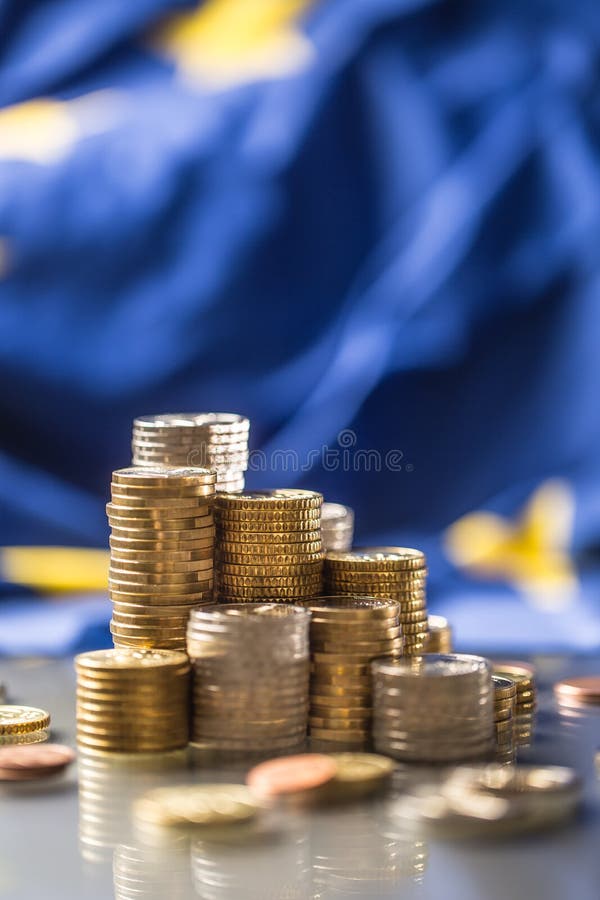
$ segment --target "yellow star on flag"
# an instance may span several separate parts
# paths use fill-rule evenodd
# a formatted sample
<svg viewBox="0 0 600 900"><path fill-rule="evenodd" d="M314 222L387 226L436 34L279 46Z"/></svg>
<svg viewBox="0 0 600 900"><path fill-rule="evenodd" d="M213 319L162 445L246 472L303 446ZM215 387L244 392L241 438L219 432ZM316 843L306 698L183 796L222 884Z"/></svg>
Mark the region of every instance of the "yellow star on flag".
<svg viewBox="0 0 600 900"><path fill-rule="evenodd" d="M467 514L452 525L446 532L444 538L446 554L456 566L477 577L489 580L504 580L526 594L534 605L550 610L563 608L571 602L578 586L576 573L569 551L574 522L575 504L573 492L565 481L553 479L545 482L535 491L515 522L494 513L482 511Z"/></svg>
<svg viewBox="0 0 600 900"><path fill-rule="evenodd" d="M315 0L207 0L190 13L182 13L171 18L154 30L151 36L151 44L158 52L174 62L178 73L184 80L214 89L222 89L264 78L275 78L290 75L303 69L313 57L313 45L297 26L299 17Z"/></svg>

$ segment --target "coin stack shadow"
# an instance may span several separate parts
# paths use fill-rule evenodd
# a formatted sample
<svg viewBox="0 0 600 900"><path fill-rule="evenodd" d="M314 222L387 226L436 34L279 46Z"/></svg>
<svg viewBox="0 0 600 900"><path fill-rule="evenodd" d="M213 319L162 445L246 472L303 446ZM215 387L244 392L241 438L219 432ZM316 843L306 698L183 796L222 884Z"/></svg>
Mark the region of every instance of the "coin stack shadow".
<svg viewBox="0 0 600 900"><path fill-rule="evenodd" d="M108 752L165 752L186 746L189 736L189 710L190 664L185 653L165 650L138 650L127 648L94 651L78 655L75 660L77 679L77 742L89 750Z"/></svg>
<svg viewBox="0 0 600 900"><path fill-rule="evenodd" d="M156 785L158 778L165 773L176 772L186 767L186 749L163 753L120 754L114 753L99 755L80 746L78 754L79 842L81 858L88 864L104 864L113 859L113 851L117 845L132 840L132 830L130 818L131 805L134 799Z"/></svg>
<svg viewBox="0 0 600 900"><path fill-rule="evenodd" d="M153 468L135 467L114 471L111 489L111 501L106 508L111 529L110 544L109 593L114 606L110 626L114 645L146 648L185 649L186 626L190 608L199 604L212 602L214 541L215 532L212 511L217 473L211 470L191 468L179 469L160 466Z"/></svg>
<svg viewBox="0 0 600 900"><path fill-rule="evenodd" d="M313 897L322 900L353 896L359 898L400 897L403 889L422 882L428 859L427 847L424 840L417 838L407 828L396 825L379 802L340 810L319 812L312 817L311 845L312 849Z"/></svg>
<svg viewBox="0 0 600 900"><path fill-rule="evenodd" d="M358 548L352 551L327 551L324 566L324 592L331 595L348 594L392 599L399 603L405 655L418 655L424 652L428 633L428 623L426 599L426 580L427 572L425 556L421 551L407 548L395 547L374 547L370 548Z"/></svg>
<svg viewBox="0 0 600 900"><path fill-rule="evenodd" d="M374 699L373 734L376 750L400 760L431 762L449 762L489 756L494 746L494 698L490 663L481 657L458 654L429 654L416 658L405 657L397 660L377 660L372 663Z"/></svg>
<svg viewBox="0 0 600 900"><path fill-rule="evenodd" d="M425 646L425 652L428 653L444 654L453 652L452 629L446 618L438 615L428 615L428 634Z"/></svg>
<svg viewBox="0 0 600 900"><path fill-rule="evenodd" d="M514 743L514 734L516 711L516 685L513 680L496 675L492 676L494 688L494 716L496 739L496 759L500 762L513 762L515 757Z"/></svg>
<svg viewBox="0 0 600 900"><path fill-rule="evenodd" d="M312 746L333 742L340 747L364 748L370 743L372 712L372 678L370 668L371 661L377 657L401 655L403 645L402 632L399 620L400 607L395 601L345 596L319 598L303 603L311 611L310 638L311 670L309 727Z"/></svg>
<svg viewBox="0 0 600 900"><path fill-rule="evenodd" d="M194 414L170 414L139 417L134 420L132 439L132 465L141 466L167 465L178 467L199 467L217 470L217 490L227 492L243 491L245 483L245 472L248 468L249 454L248 446L250 423L246 417L228 413L198 413Z"/></svg>
<svg viewBox="0 0 600 900"><path fill-rule="evenodd" d="M188 653L191 659L193 688L192 742L203 749L241 753L280 753L296 748L304 742L307 729L309 657L308 628L311 613L301 607L269 603L226 604L193 610L188 627Z"/></svg>
<svg viewBox="0 0 600 900"><path fill-rule="evenodd" d="M516 683L516 705L514 725L514 739L516 746L524 749L531 745L535 724L535 711L537 703L535 678L533 670L527 666L516 663L493 663L493 673Z"/></svg>
<svg viewBox="0 0 600 900"><path fill-rule="evenodd" d="M216 599L226 602L237 602L263 600L289 602L313 597L322 593L322 577L323 557L320 526L322 495L313 491L281 489L233 494L218 494L215 501L216 546L215 553L215 583Z"/></svg>
<svg viewBox="0 0 600 900"><path fill-rule="evenodd" d="M322 507L321 526L323 546L325 550L332 550L347 551L352 547L354 532L354 511L349 507L338 503L324 502Z"/></svg>

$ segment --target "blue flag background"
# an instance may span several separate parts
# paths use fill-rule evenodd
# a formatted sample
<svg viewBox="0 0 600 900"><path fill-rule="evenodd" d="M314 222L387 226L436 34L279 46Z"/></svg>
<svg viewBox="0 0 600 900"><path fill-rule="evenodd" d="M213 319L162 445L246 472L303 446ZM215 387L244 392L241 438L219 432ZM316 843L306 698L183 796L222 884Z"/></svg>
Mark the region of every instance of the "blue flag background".
<svg viewBox="0 0 600 900"><path fill-rule="evenodd" d="M200 4L175 0L38 0L0 1L0 543L103 546L107 537L104 507L111 470L128 464L131 419L138 414L185 410L232 410L252 420L251 447L262 451L248 486L302 485L355 507L359 541L417 544L430 554L433 607L455 619L466 643L495 641L600 647L600 610L587 580L600 537L600 254L599 102L600 8L594 0L504 0L208 0ZM471 556L485 522L505 531L483 543L479 565ZM46 646L77 646L76 632L53 637L49 628ZM9 650L20 643L9 628L2 646Z"/></svg>

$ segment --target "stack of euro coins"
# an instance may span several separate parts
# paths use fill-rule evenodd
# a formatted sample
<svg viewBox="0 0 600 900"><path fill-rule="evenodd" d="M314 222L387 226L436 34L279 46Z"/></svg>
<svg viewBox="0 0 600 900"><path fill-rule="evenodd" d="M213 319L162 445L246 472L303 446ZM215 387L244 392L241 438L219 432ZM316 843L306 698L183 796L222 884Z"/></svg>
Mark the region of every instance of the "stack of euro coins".
<svg viewBox="0 0 600 900"><path fill-rule="evenodd" d="M351 508L338 503L324 502L322 507L321 526L323 546L325 550L337 550L344 551L349 550L352 546L354 534L354 513Z"/></svg>
<svg viewBox="0 0 600 900"><path fill-rule="evenodd" d="M193 679L192 742L201 749L247 753L277 753L301 746L306 736L308 709L309 650L309 629L310 612L300 606L271 603L218 604L192 611L188 628L188 653L192 663Z"/></svg>
<svg viewBox="0 0 600 900"><path fill-rule="evenodd" d="M116 752L164 752L179 749L187 744L189 732L189 707L190 663L184 652L157 650L120 649L94 651L78 655L75 660L77 679L77 738L79 745L91 751Z"/></svg>
<svg viewBox="0 0 600 900"><path fill-rule="evenodd" d="M293 602L321 594L323 557L320 528L322 495L310 490L280 489L236 494L217 494L215 502L215 521L217 532L215 559L215 586L217 599L227 602L266 600Z"/></svg>
<svg viewBox="0 0 600 900"><path fill-rule="evenodd" d="M218 491L233 492L243 490L249 459L248 441L250 424L248 419L240 415L228 413L188 413L147 416L136 418L133 423L132 452L133 464L137 466L168 465L178 467L198 467L216 470L218 474L217 487Z"/></svg>
<svg viewBox="0 0 600 900"><path fill-rule="evenodd" d="M376 750L400 760L447 763L472 758L484 758L494 749L494 693L489 662L482 657L458 654L428 654L420 657L406 657L394 660L381 659L373 662L373 735Z"/></svg>
<svg viewBox="0 0 600 900"><path fill-rule="evenodd" d="M311 669L309 726L312 745L333 742L337 745L363 747L370 742L372 711L372 682L370 664L376 657L401 655L403 646L402 631L399 619L400 607L395 601L344 595L318 598L304 604L311 611L310 639Z"/></svg>
<svg viewBox="0 0 600 900"><path fill-rule="evenodd" d="M492 678L494 689L494 715L497 755L505 761L512 761L514 757L514 733L516 710L516 685L514 681L494 674Z"/></svg>
<svg viewBox="0 0 600 900"><path fill-rule="evenodd" d="M421 551L402 547L357 548L349 552L327 551L324 567L324 591L329 594L359 594L396 600L400 605L400 621L403 633L405 655L418 655L425 652L428 633L428 621L426 599L426 577L427 573L425 557Z"/></svg>
<svg viewBox="0 0 600 900"><path fill-rule="evenodd" d="M428 615L428 634L425 648L425 652L430 653L451 653L453 650L452 629L446 618L436 615Z"/></svg>
<svg viewBox="0 0 600 900"><path fill-rule="evenodd" d="M512 662L493 663L494 674L511 680L516 684L516 700L514 738L516 745L520 747L528 747L531 742L535 722L536 692L534 669L526 663Z"/></svg>
<svg viewBox="0 0 600 900"><path fill-rule="evenodd" d="M215 534L212 511L215 492L216 472L201 468L175 468L159 466L153 468L133 467L113 472L110 503L106 506L111 529L110 550L109 590L113 606L111 629L115 646L144 648L184 649L187 621L190 608L199 604L212 602L214 539Z"/></svg>

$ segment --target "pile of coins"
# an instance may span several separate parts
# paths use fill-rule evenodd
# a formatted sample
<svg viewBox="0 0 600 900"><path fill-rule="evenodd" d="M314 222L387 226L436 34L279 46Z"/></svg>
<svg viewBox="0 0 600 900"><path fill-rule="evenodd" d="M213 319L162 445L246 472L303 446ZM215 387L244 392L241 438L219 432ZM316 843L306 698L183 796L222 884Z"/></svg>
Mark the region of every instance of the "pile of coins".
<svg viewBox="0 0 600 900"><path fill-rule="evenodd" d="M494 719L496 736L497 756L505 761L511 761L514 756L514 734L516 710L516 685L513 680L493 674L492 679L494 687Z"/></svg>
<svg viewBox="0 0 600 900"><path fill-rule="evenodd" d="M304 604L312 613L310 629L311 672L310 693L310 733L312 742L334 742L341 745L365 746L369 742L372 716L372 682L370 662L377 657L401 655L403 646L402 630L399 619L400 609L396 601L345 596L320 597Z"/></svg>
<svg viewBox="0 0 600 900"><path fill-rule="evenodd" d="M272 603L221 604L194 610L190 616L187 645L193 671L193 705L192 742L205 749L238 752L286 751L301 744L305 740L308 711L309 643L308 632L310 613L302 607Z"/></svg>
<svg viewBox="0 0 600 900"><path fill-rule="evenodd" d="M408 761L443 762L485 757L494 747L494 703L490 664L482 657L458 654L439 655L430 654L421 657L392 660L377 660L372 663L374 696L373 735L376 749L395 758Z"/></svg>
<svg viewBox="0 0 600 900"><path fill-rule="evenodd" d="M135 467L114 471L111 489L111 502L106 506L111 529L110 549L109 593L114 606L110 626L115 646L144 648L185 649L185 636L189 609L199 604L212 602L214 540L215 535L211 506L214 498L216 477L215 471L199 468L173 468L158 466L153 468Z"/></svg>
<svg viewBox="0 0 600 900"><path fill-rule="evenodd" d="M215 561L216 599L227 602L267 600L292 602L319 595L322 591L322 575L323 557L320 531L322 494L304 490L282 489L235 494L218 494L215 503L215 522L217 530L217 541Z"/></svg>
<svg viewBox="0 0 600 900"><path fill-rule="evenodd" d="M445 654L453 652L452 629L446 618L436 615L428 615L428 634L425 648L425 652L430 653Z"/></svg>
<svg viewBox="0 0 600 900"><path fill-rule="evenodd" d="M50 720L50 715L44 710L32 707L17 705L0 705L0 747L25 744L41 743L48 739Z"/></svg>
<svg viewBox="0 0 600 900"><path fill-rule="evenodd" d="M181 652L162 650L137 650L124 648L120 649L94 651L78 655L75 660L77 679L77 738L79 745L94 751L127 752L165 752L183 747L187 744L189 732L189 691L190 665L187 656Z"/></svg>
<svg viewBox="0 0 600 900"><path fill-rule="evenodd" d="M354 532L354 513L351 508L338 503L324 502L322 508L321 526L323 546L325 550L332 550L347 551L352 547Z"/></svg>
<svg viewBox="0 0 600 900"><path fill-rule="evenodd" d="M493 664L494 675L509 679L516 684L516 701L514 727L514 742L520 747L526 747L530 746L535 723L536 691L534 669L529 664L518 662L502 662Z"/></svg>
<svg viewBox="0 0 600 900"><path fill-rule="evenodd" d="M134 420L132 442L132 461L134 466L150 466L165 465L177 467L196 467L212 469L218 473L217 486L218 491L233 492L243 490L245 483L244 474L248 467L249 454L248 445L250 423L248 419L237 414L221 413L200 413L196 414L171 414L139 417Z"/></svg>
<svg viewBox="0 0 600 900"><path fill-rule="evenodd" d="M404 639L404 654L417 656L425 651L428 629L428 620L426 604L426 577L427 573L425 557L421 551L398 547L358 548L349 552L327 551L324 568L325 591L330 594L351 594L393 599L400 604L400 618Z"/></svg>

